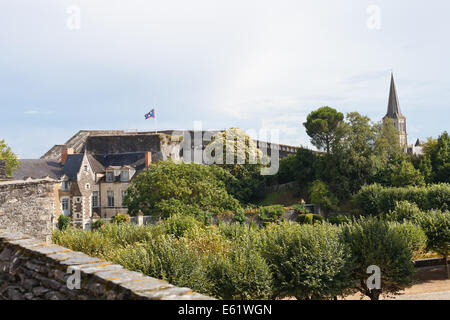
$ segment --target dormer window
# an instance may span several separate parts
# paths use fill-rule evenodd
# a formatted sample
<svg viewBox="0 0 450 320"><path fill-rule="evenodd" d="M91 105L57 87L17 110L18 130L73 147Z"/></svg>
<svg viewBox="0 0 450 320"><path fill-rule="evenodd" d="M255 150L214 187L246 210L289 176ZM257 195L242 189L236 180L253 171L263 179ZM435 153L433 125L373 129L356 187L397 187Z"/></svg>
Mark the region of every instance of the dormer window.
<svg viewBox="0 0 450 320"><path fill-rule="evenodd" d="M108 171L106 174L106 181L109 182L113 182L114 180L114 172L112 171Z"/></svg>
<svg viewBox="0 0 450 320"><path fill-rule="evenodd" d="M124 182L128 182L129 180L129 171L127 170L123 170L125 171L121 171L121 181Z"/></svg>
<svg viewBox="0 0 450 320"><path fill-rule="evenodd" d="M62 181L62 185L61 187L62 191L68 191L69 189L69 181Z"/></svg>

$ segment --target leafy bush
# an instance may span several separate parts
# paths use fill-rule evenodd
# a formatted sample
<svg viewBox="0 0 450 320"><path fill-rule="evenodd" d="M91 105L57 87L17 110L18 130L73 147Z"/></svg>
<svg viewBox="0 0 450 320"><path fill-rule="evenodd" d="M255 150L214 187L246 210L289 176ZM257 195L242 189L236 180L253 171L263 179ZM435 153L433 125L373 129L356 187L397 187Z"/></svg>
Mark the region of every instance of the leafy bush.
<svg viewBox="0 0 450 320"><path fill-rule="evenodd" d="M450 273L448 265L448 257L450 253L450 211L443 212L438 210L429 212L420 219L420 224L426 235L428 240L428 249L432 250L439 253L444 257L446 268L448 278L450 279Z"/></svg>
<svg viewBox="0 0 450 320"><path fill-rule="evenodd" d="M244 224L246 222L247 218L245 214L245 213L244 209L240 208L235 212L233 219L233 221L237 222L241 224Z"/></svg>
<svg viewBox="0 0 450 320"><path fill-rule="evenodd" d="M117 213L111 220L112 223L120 224L123 223L127 223L127 225L130 221L130 216L127 214L125 214Z"/></svg>
<svg viewBox="0 0 450 320"><path fill-rule="evenodd" d="M211 284L208 280L205 275L206 274L203 259L194 248L190 246L188 240L184 238L177 239L169 235L162 235L148 242L145 246L147 257L141 249L129 250L126 248L121 250L120 261L117 259L113 262L130 265L132 263L138 266L144 262L141 261L148 261L139 269L147 275L166 280L172 284L183 287L189 287L196 291L203 293L207 293L211 291Z"/></svg>
<svg viewBox="0 0 450 320"><path fill-rule="evenodd" d="M378 300L382 293L394 294L412 285L413 281L414 267L412 260L413 253L411 249L411 243L405 239L407 233L400 234L397 228L391 227L389 222L375 218L363 218L357 221L354 221L350 224L343 225L342 230L343 241L349 246L356 264L352 277L354 278L356 284L355 289L373 300ZM378 266L381 271L381 289L368 289L366 282L368 276L366 272L368 267L372 265Z"/></svg>
<svg viewBox="0 0 450 320"><path fill-rule="evenodd" d="M194 228L203 224L191 216L175 215L168 218L161 223L158 227L160 231L164 234L172 235L178 238L183 237L185 233Z"/></svg>
<svg viewBox="0 0 450 320"><path fill-rule="evenodd" d="M227 192L226 185L218 176L231 176L225 170L214 165L208 166L193 163L189 164L183 163L175 163L171 161L161 161L150 165L149 170L143 172L136 177L129 188L123 202L128 207L130 214L135 214L140 210L145 214L153 215L165 218L175 214L191 215L195 215L203 210L212 213L216 213L228 210L235 210L240 207L239 202Z"/></svg>
<svg viewBox="0 0 450 320"><path fill-rule="evenodd" d="M153 228L150 226L140 226L133 224L129 224L121 223L117 224L113 223L107 223L102 227L95 232L101 234L105 238L112 241L115 244L121 246L125 246L129 244L142 243L151 240L153 236Z"/></svg>
<svg viewBox="0 0 450 320"><path fill-rule="evenodd" d="M337 215L331 215L327 217L327 221L332 224L337 225L339 225L350 222L351 220L350 218L344 215L340 215L341 214Z"/></svg>
<svg viewBox="0 0 450 320"><path fill-rule="evenodd" d="M214 283L212 291L214 296L224 299L267 299L271 297L272 293L272 276L269 267L254 246L248 237L234 244L229 254L227 255L216 254L210 257L208 264L208 277L212 283Z"/></svg>
<svg viewBox="0 0 450 320"><path fill-rule="evenodd" d="M265 206L259 207L259 216L261 220L265 223L274 222L278 221L281 216L283 216L284 212L284 207L281 205L272 205L270 206Z"/></svg>
<svg viewBox="0 0 450 320"><path fill-rule="evenodd" d="M324 221L324 218L320 215L309 213L307 214L302 214L298 215L297 220L298 223L303 224L315 224L316 222L320 222Z"/></svg>
<svg viewBox="0 0 450 320"><path fill-rule="evenodd" d="M92 223L92 230L97 230L103 227L106 223L104 220L100 219Z"/></svg>
<svg viewBox="0 0 450 320"><path fill-rule="evenodd" d="M430 185L426 187L406 187L400 188L384 187L376 184L364 186L361 189L354 197L354 202L362 214L367 215L372 214L374 215L391 211L395 209L397 202L404 200L415 204L423 211L435 209L444 211L450 209L450 184L443 183L441 184Z"/></svg>
<svg viewBox="0 0 450 320"><path fill-rule="evenodd" d="M402 223L394 222L390 222L390 227L394 228L395 232L396 232L404 238L413 254L413 258L417 257L424 253L427 245L427 238L425 233L420 226L415 224L411 222L406 221Z"/></svg>
<svg viewBox="0 0 450 320"><path fill-rule="evenodd" d="M422 214L421 210L419 208L415 203L411 203L407 201L400 201L396 203L394 210L390 211L386 214L386 218L391 221L403 222L404 220L411 221L417 221L420 217Z"/></svg>
<svg viewBox="0 0 450 320"><path fill-rule="evenodd" d="M52 235L52 242L71 249L75 251L80 251L92 256L94 256L108 260L114 252L116 246L111 238L105 237L100 232L85 231L75 228L67 228L63 231L55 230Z"/></svg>
<svg viewBox="0 0 450 320"><path fill-rule="evenodd" d="M347 247L340 241L338 228L328 224L308 225L301 225L283 222L280 226L272 225L265 229L264 245L262 249L262 254L271 269L274 282L274 297L295 297L299 299L328 299L343 294L352 283L350 276L351 266L350 253Z"/></svg>
<svg viewBox="0 0 450 320"><path fill-rule="evenodd" d="M64 230L70 226L71 222L71 221L70 217L64 215L60 215L58 219L58 223L57 225L59 230Z"/></svg>
<svg viewBox="0 0 450 320"><path fill-rule="evenodd" d="M305 214L309 213L309 211L305 205L306 204L301 203L297 203L297 204L292 205L293 210L294 208L295 213L300 214Z"/></svg>
<svg viewBox="0 0 450 320"><path fill-rule="evenodd" d="M325 183L319 180L315 180L311 185L309 189L310 201L318 206L322 209L327 211L337 209L338 200L334 194L330 191Z"/></svg>

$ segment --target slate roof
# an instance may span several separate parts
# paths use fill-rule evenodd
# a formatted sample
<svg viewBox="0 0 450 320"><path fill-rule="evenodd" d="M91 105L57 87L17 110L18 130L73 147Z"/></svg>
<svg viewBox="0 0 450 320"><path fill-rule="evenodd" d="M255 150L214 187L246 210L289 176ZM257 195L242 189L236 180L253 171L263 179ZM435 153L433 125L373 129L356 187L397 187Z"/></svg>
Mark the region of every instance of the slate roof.
<svg viewBox="0 0 450 320"><path fill-rule="evenodd" d="M62 174L64 174L68 176L69 180L76 181L77 179L77 175L80 169L83 158L83 154L71 154L73 155L68 155L64 167L62 171Z"/></svg>
<svg viewBox="0 0 450 320"><path fill-rule="evenodd" d="M111 154L99 155L92 155L104 168L111 167L116 167L129 166L134 167L137 171L141 170L145 168L145 152L134 152L132 153Z"/></svg>
<svg viewBox="0 0 450 320"><path fill-rule="evenodd" d="M398 97L396 88L393 75L391 72L391 80L389 97L388 106L386 117L391 118L402 118L404 117L401 112Z"/></svg>
<svg viewBox="0 0 450 320"><path fill-rule="evenodd" d="M52 160L38 159L23 159L19 161L19 166L15 172L13 172L12 177L18 180L23 180L29 177L37 179L47 177L47 176L54 179L59 179L62 174L63 168L60 163Z"/></svg>

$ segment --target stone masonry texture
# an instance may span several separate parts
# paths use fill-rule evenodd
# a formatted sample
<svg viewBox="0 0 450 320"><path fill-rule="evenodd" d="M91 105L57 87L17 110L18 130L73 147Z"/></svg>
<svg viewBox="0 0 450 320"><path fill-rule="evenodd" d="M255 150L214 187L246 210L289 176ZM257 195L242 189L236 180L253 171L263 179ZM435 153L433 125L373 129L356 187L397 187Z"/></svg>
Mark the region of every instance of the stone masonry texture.
<svg viewBox="0 0 450 320"><path fill-rule="evenodd" d="M55 180L51 180L41 179L42 180L22 181L12 181L0 182L0 226L7 227L10 232L22 232L25 234L33 236L43 241L51 241L51 235L54 221L53 214L55 211L55 199L54 188Z"/></svg>
<svg viewBox="0 0 450 320"><path fill-rule="evenodd" d="M146 276L144 274L127 270L121 266L89 256L79 252L75 252L63 247L36 239L18 232L12 232L0 228L0 300L114 300L118 299L143 300L159 300L163 299L180 300L208 300L212 298L194 292L188 288L176 287L165 281ZM79 273L80 288L74 287L70 289L67 283L76 284L74 277Z"/></svg>

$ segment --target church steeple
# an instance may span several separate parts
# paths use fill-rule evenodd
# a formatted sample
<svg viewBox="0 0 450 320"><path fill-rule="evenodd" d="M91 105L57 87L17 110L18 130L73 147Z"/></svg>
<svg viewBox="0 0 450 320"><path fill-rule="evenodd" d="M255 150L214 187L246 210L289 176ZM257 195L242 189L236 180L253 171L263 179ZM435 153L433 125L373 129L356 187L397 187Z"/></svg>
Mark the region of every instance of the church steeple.
<svg viewBox="0 0 450 320"><path fill-rule="evenodd" d="M393 119L401 117L403 117L402 112L401 114L400 107L397 92L394 80L393 73L391 73L390 93L389 94L388 107L386 116Z"/></svg>
<svg viewBox="0 0 450 320"><path fill-rule="evenodd" d="M389 118L394 120L394 124L395 128L399 131L399 139L400 145L404 148L408 147L407 146L406 118L401 112L396 88L394 80L393 73L391 73L391 79L389 96L387 112L385 118Z"/></svg>

